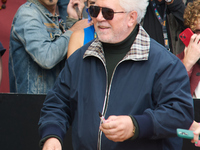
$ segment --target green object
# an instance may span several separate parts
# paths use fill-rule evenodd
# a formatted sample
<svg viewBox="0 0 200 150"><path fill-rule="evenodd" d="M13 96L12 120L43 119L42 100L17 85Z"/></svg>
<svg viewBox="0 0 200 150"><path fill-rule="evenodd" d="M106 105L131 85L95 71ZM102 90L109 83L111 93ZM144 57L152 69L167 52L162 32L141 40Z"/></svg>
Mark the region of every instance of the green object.
<svg viewBox="0 0 200 150"><path fill-rule="evenodd" d="M189 139L193 139L194 137L193 131L188 130L184 129L182 129L178 128L177 131L178 138L179 137Z"/></svg>

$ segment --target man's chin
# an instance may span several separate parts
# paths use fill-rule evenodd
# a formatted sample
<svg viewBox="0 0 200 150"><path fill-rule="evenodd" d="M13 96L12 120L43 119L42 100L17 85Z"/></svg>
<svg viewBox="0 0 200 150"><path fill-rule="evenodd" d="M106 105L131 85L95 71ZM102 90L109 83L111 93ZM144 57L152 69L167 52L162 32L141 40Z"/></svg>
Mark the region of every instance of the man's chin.
<svg viewBox="0 0 200 150"><path fill-rule="evenodd" d="M102 36L98 36L99 40L104 43L113 43L112 38L111 38L106 35Z"/></svg>

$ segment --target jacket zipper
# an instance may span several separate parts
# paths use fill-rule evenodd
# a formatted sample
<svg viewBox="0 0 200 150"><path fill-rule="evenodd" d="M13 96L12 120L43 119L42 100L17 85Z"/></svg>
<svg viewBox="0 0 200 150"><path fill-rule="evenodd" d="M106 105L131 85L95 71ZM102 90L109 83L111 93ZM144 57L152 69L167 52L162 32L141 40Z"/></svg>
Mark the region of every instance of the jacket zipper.
<svg viewBox="0 0 200 150"><path fill-rule="evenodd" d="M113 77L115 73L115 71L117 67L123 60L122 60L116 65L112 74L111 81L110 80L109 90L108 87L108 75L105 63L101 60L102 61L105 68L106 74L106 92L104 102L102 113L103 116L105 116L107 109L109 99L110 91L112 83ZM101 150L101 142L102 132L99 128L98 135L97 150ZM101 125L101 120L100 123Z"/></svg>
<svg viewBox="0 0 200 150"><path fill-rule="evenodd" d="M103 116L105 116L105 110L107 106L106 107L107 103L107 99L108 87L108 75L105 63L104 64L103 60L101 60L104 66L106 74L106 90L104 102L102 113ZM99 128L98 135L97 150L101 150L101 142L102 132ZM101 120L100 123L101 125Z"/></svg>

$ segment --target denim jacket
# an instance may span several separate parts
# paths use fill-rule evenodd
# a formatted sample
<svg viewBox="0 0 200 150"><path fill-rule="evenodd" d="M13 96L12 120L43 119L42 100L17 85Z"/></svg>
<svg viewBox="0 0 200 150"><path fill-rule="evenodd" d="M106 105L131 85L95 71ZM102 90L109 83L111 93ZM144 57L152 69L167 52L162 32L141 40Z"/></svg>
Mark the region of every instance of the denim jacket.
<svg viewBox="0 0 200 150"><path fill-rule="evenodd" d="M10 88L10 92L21 93L45 94L53 86L56 79L59 73L64 66L64 62L68 48L68 44L72 31L67 31L64 33L60 30L59 25L59 16L57 15L53 16L43 5L36 0L30 0L22 5L18 10L14 17L11 30L10 37L9 63L9 72ZM71 28L69 26L64 29Z"/></svg>

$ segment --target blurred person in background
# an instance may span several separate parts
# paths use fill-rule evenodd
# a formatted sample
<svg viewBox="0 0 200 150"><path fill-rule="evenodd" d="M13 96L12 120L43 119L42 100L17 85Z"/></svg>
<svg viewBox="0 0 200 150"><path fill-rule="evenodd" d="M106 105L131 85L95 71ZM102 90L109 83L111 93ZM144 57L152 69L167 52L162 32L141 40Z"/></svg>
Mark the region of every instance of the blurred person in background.
<svg viewBox="0 0 200 150"><path fill-rule="evenodd" d="M149 4L147 8L147 11L142 22L142 24L144 28L150 36L152 38L164 46L170 51L175 54L178 53L175 51L177 51L175 47L179 47L183 45L184 44L180 45L180 42L178 42L177 38L178 33L185 29L183 16L184 11L186 6L185 5L182 0L149 0ZM176 22L173 25L172 22ZM175 45L179 44L178 45L178 46Z"/></svg>
<svg viewBox="0 0 200 150"><path fill-rule="evenodd" d="M92 25L88 27L80 30L78 30L72 33L71 37L70 38L68 47L67 58L75 51L79 48L86 44L87 43L92 40L96 37L96 35L92 19L89 14L88 9L91 5L94 5L96 0L87 0L87 4L88 8L87 7L88 16L88 20L91 24Z"/></svg>
<svg viewBox="0 0 200 150"><path fill-rule="evenodd" d="M52 88L57 77L59 73L63 67L67 52L69 39L72 33L77 30L82 29L89 26L87 19L78 21L78 17L74 5L77 4L81 12L86 4L81 0L70 0L67 10L68 12L68 17L66 23L59 19L56 13L56 9L58 0L29 0L20 7L14 17L11 30L10 37L9 64L9 72L10 88L10 92L19 93L42 94L46 94L48 90Z"/></svg>
<svg viewBox="0 0 200 150"><path fill-rule="evenodd" d="M200 36L200 0L194 0L193 2L189 2L185 10L184 15L184 20L185 26L191 29L194 33L191 38L189 44L187 48L185 45L185 49L179 54L177 56L183 63L188 73L190 80L190 86L191 94L193 97L194 98L200 98L200 59L199 61L200 55L200 42L199 44Z"/></svg>
<svg viewBox="0 0 200 150"><path fill-rule="evenodd" d="M200 41L200 0L195 0L193 1L188 3L184 12L183 19L184 17L184 23L186 27L190 28L193 32L194 33L191 37L188 46L185 46L184 51L183 51L179 54L177 56L182 62L184 65L187 71L188 75L190 79L190 88L191 94L193 98L200 98ZM195 131L194 132L194 139L190 142L195 143L196 146L200 147L199 137L200 131L200 124L195 121L194 121L189 130Z"/></svg>

